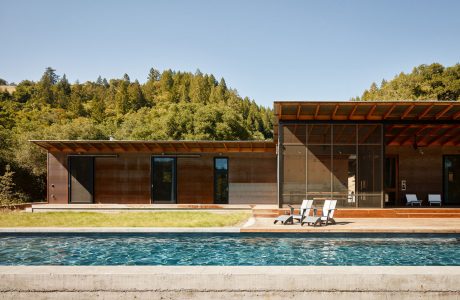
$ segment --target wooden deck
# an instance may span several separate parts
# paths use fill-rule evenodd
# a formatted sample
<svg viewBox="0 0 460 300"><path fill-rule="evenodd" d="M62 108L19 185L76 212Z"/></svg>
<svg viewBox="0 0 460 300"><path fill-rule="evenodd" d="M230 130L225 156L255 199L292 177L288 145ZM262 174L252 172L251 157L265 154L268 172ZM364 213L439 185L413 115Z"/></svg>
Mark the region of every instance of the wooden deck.
<svg viewBox="0 0 460 300"><path fill-rule="evenodd" d="M432 207L383 208L371 209L357 208L353 209L347 208L337 208L334 217L337 218L460 218L460 207ZM278 208L258 207L257 206L253 208L253 216L259 218L273 218L280 215L289 214L289 209L285 208L277 209ZM297 209L295 213L299 213Z"/></svg>

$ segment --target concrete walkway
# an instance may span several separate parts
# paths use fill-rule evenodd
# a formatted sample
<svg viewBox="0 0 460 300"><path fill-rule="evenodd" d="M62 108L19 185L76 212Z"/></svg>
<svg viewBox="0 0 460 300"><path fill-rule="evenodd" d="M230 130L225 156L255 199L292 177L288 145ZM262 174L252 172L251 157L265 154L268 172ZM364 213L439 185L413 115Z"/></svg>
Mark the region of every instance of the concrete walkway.
<svg viewBox="0 0 460 300"><path fill-rule="evenodd" d="M255 218L253 224L249 226L241 228L241 232L377 232L400 233L460 233L460 218L439 219L429 218L367 218L345 218L335 219L338 224L318 227L304 225L303 227L296 223L293 225L287 225L273 224L273 218Z"/></svg>

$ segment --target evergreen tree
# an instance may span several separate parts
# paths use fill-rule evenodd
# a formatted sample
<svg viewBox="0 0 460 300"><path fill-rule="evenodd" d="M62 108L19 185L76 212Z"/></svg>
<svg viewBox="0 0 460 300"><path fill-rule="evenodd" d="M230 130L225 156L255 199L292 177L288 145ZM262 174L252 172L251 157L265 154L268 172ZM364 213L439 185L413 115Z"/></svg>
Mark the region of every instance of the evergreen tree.
<svg viewBox="0 0 460 300"><path fill-rule="evenodd" d="M64 108L67 108L70 100L71 92L71 86L67 79L65 73L62 78L59 81L56 86L56 94L55 92L56 102L57 106Z"/></svg>
<svg viewBox="0 0 460 300"><path fill-rule="evenodd" d="M161 76L160 77L160 73L157 69L151 68L149 72L148 79L148 81L159 81Z"/></svg>
<svg viewBox="0 0 460 300"><path fill-rule="evenodd" d="M5 170L4 174L0 176L0 205L10 205L14 203L16 199L14 177L14 173L11 169L10 165L8 163L5 168Z"/></svg>

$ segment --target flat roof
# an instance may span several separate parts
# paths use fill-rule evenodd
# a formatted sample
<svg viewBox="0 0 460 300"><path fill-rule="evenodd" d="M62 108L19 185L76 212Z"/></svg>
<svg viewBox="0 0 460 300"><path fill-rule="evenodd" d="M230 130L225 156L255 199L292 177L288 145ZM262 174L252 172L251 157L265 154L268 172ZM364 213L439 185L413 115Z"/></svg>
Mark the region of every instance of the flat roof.
<svg viewBox="0 0 460 300"><path fill-rule="evenodd" d="M276 153L276 144L272 141L191 141L189 140L185 141L173 140L169 141L165 140L98 140L31 140L29 141L49 151L62 152L94 153L115 152L119 153L128 152L165 153L227 153L232 152L236 153L243 152L257 152Z"/></svg>
<svg viewBox="0 0 460 300"><path fill-rule="evenodd" d="M274 101L274 108L275 119L274 130L274 139L277 140L278 136L278 123L281 121L342 121L383 122L391 124L405 123L406 124L451 124L458 129L445 129L451 134L457 134L460 121L460 101L417 101L409 100L407 101ZM403 126L397 127L401 132L393 131L390 137L391 140L390 145L401 145L409 143L409 138L404 137L405 134L412 134L411 130L415 130L419 134L424 134L415 126L410 126L409 131ZM435 129L429 133L439 135L440 132ZM453 139L449 139L446 145L450 143ZM400 143L399 139L403 139L403 143ZM424 131L428 128L424 126Z"/></svg>
<svg viewBox="0 0 460 300"><path fill-rule="evenodd" d="M274 101L274 113L278 121L293 120L326 120L349 121L398 121L402 120L433 121L460 120L460 101Z"/></svg>

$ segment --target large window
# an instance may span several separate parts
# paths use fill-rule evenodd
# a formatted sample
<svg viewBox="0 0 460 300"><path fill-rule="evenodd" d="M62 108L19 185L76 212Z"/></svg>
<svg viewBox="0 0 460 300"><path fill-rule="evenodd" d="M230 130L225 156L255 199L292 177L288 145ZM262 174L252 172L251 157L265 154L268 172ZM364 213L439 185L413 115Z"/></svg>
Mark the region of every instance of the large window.
<svg viewBox="0 0 460 300"><path fill-rule="evenodd" d="M382 180L381 176L382 164L382 128L380 124L302 124L290 125L282 125L282 147L280 147L281 162L280 175L282 204L300 204L303 199L323 200L328 199L337 199L339 207L380 207L382 203Z"/></svg>
<svg viewBox="0 0 460 300"><path fill-rule="evenodd" d="M218 204L228 204L228 196L229 192L228 185L229 187L228 180L228 158L215 158L214 161L214 202Z"/></svg>

